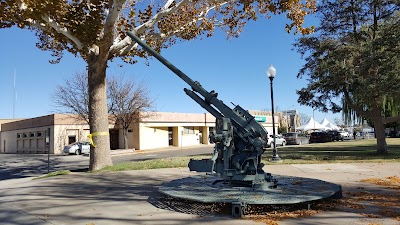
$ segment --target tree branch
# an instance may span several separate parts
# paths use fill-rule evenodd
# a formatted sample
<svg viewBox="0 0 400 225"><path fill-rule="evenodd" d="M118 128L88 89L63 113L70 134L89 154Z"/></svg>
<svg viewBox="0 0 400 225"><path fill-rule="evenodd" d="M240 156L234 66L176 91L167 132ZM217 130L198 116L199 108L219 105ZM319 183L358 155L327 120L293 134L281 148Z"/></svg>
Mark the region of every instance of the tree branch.
<svg viewBox="0 0 400 225"><path fill-rule="evenodd" d="M174 12L187 3L191 1L187 0L183 0L172 7L170 7L174 0L169 0L162 8L162 10L156 14L150 19L146 22L135 28L131 32L137 35L144 33L148 28L152 27L159 21L164 17ZM116 41L121 37L117 37L114 41L114 44L111 46L110 51L111 54L115 54L121 56L125 54L131 50L137 48L137 44L132 42L130 38L127 35L122 41ZM207 9L199 14L199 18L189 23L197 22L203 20L206 15L212 10L215 9L215 6L212 6ZM209 0L215 4L225 5L228 1L224 0ZM176 31L171 33L168 37L164 34L158 34L163 38L167 38L180 32L181 32L181 29L177 29Z"/></svg>
<svg viewBox="0 0 400 225"><path fill-rule="evenodd" d="M70 33L67 29L60 26L55 22L47 15L41 15L40 17L52 28L59 33L62 34L71 40L77 47L80 51L82 49L83 45L79 40L79 39ZM22 11L27 11L32 12L35 10L33 9L28 7L23 0L19 0L18 2L19 8ZM26 21L30 23L33 27L38 27L36 28L42 29L46 26L42 23L38 23L38 21L31 19L27 19Z"/></svg>
<svg viewBox="0 0 400 225"><path fill-rule="evenodd" d="M386 124L390 123L399 122L400 120L400 115L396 115L398 116L388 117L383 118L383 123Z"/></svg>
<svg viewBox="0 0 400 225"><path fill-rule="evenodd" d="M162 18L165 16L170 14L174 12L185 3L189 2L189 0L183 0L174 6L170 8L168 7L174 2L170 0L164 5L161 11L156 14L150 19L146 22L139 26L133 29L132 32L136 35L143 33L145 30L151 27ZM110 53L112 54L116 54L120 56L133 49L136 47L135 44L132 44L132 41L127 35L124 39L114 44L110 47Z"/></svg>
<svg viewBox="0 0 400 225"><path fill-rule="evenodd" d="M176 4L176 5L170 8L165 8L167 9L162 10L156 14L150 19L146 22L135 28L134 28L132 32L135 34L140 34L142 33L149 28L154 26L155 23L165 16L166 16L174 12L178 9L185 4L189 2L189 0L183 0L177 3Z"/></svg>
<svg viewBox="0 0 400 225"><path fill-rule="evenodd" d="M374 115L369 111L364 111L364 109L358 105L354 104L354 103L351 98L350 99L349 93L346 89L344 92L344 96L346 100L346 102L350 107L351 108L362 116L365 117L370 118Z"/></svg>
<svg viewBox="0 0 400 225"><path fill-rule="evenodd" d="M164 6L163 6L162 10L164 10L168 9L175 0L168 0Z"/></svg>
<svg viewBox="0 0 400 225"><path fill-rule="evenodd" d="M47 15L42 15L41 18L48 23L48 25L58 32L58 33L62 34L71 40L76 45L79 50L82 50L83 46L83 45L79 40L79 39L70 33L67 29L60 26L59 25L59 24L54 21Z"/></svg>
<svg viewBox="0 0 400 225"><path fill-rule="evenodd" d="M104 27L104 36L105 38L109 37L112 38L114 34L114 28L115 24L117 21L119 14L122 9L122 7L125 2L125 0L114 0L113 3L112 7L109 12L106 19Z"/></svg>

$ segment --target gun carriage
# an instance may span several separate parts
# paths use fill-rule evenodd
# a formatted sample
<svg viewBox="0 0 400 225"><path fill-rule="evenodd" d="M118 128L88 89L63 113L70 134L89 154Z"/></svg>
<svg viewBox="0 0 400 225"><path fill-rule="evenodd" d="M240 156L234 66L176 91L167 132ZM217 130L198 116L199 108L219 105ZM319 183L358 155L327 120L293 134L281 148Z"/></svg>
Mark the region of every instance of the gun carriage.
<svg viewBox="0 0 400 225"><path fill-rule="evenodd" d="M232 216L237 217L244 216L246 204L288 204L320 199L327 196L331 196L341 190L340 186L332 185L328 189L329 183L321 181L318 190L312 186L317 183L315 179L302 179L302 189L307 188L304 192L304 198L299 198L299 190L293 187L296 178L277 176L277 179L269 173L264 172L261 157L268 142L268 133L263 126L258 123L250 113L238 105L232 109L217 98L218 94L213 90L209 92L204 89L198 81L194 81L131 32L127 32L127 35L189 85L191 89L184 88L185 93L216 118L215 128L209 136L210 142L215 144L213 155L211 159L195 160L191 159L188 166L190 171L205 172L210 176L206 177L181 179L173 181L160 187L160 191L170 196L204 202L227 202L232 203ZM212 196L217 192L229 193L223 196ZM285 188L278 188L278 179ZM319 191L325 185L326 191ZM229 195L234 197L228 199L224 197ZM203 196L208 191L209 196ZM296 198L290 199L291 194ZM319 192L319 196L314 192Z"/></svg>
<svg viewBox="0 0 400 225"><path fill-rule="evenodd" d="M271 174L264 172L261 157L268 140L268 134L264 127L259 124L250 113L238 105L232 109L217 98L218 94L214 91L207 92L198 81L194 81L133 34L128 32L129 37L136 42L173 72L190 86L193 90L184 89L185 93L216 118L216 124L215 129L209 136L210 142L215 143L215 147L214 156L208 160L190 160L189 167L191 171L204 172L215 172L221 175L225 181L247 185L261 185L267 182L269 183L273 181Z"/></svg>

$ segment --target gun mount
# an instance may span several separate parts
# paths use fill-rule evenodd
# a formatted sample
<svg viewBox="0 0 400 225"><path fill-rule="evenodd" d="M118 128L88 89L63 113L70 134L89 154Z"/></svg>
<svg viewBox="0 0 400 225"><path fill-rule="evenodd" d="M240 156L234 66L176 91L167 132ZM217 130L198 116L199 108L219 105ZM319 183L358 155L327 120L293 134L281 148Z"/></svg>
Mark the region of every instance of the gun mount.
<svg viewBox="0 0 400 225"><path fill-rule="evenodd" d="M272 175L263 171L263 165L261 162L261 156L264 152L264 147L267 143L268 133L254 118L251 114L238 105L232 109L217 98L218 94L214 91L207 92L198 81L194 81L132 33L128 32L128 36L167 67L190 86L191 90L184 88L185 93L216 118L216 124L215 129L209 136L211 143L215 143L215 148L213 157L208 160L190 160L189 167L191 171L204 172L215 172L221 175L225 181L251 185L258 185L267 182L273 182Z"/></svg>
<svg viewBox="0 0 400 225"><path fill-rule="evenodd" d="M198 176L188 177L167 182L160 186L159 191L172 197L206 203L232 203L232 216L241 218L246 212L249 205L273 205L305 203L325 198L341 196L341 186L327 182L315 179L286 176L276 176L272 177L270 173L265 173L261 161L261 156L267 143L268 134L264 127L255 121L254 117L241 107L237 105L232 109L219 100L215 91L208 92L198 82L191 79L132 33L128 32L128 36L172 71L190 86L191 90L184 88L185 93L216 118L215 130L209 136L210 142L215 143L213 158L204 160L191 160L188 164L190 171L207 172L207 176Z"/></svg>

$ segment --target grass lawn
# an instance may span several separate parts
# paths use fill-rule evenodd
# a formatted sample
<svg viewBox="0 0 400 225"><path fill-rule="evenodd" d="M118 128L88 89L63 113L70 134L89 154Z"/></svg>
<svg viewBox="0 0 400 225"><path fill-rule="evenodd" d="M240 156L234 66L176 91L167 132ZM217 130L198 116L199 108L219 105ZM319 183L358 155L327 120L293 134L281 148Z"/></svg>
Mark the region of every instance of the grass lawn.
<svg viewBox="0 0 400 225"><path fill-rule="evenodd" d="M389 138L387 139L389 154L381 156L376 154L376 140L372 139L356 140L324 143L303 145L299 146L292 146L278 147L278 154L283 159L282 163L289 164L298 164L346 162L348 163L355 162L400 162L400 138ZM180 157L139 161L118 164L104 168L99 171L112 171L135 170L184 167L187 167L190 158L199 159L207 159L211 158L211 155L199 155L201 156ZM269 160L272 154L272 149L269 147L263 155L263 163L270 164Z"/></svg>
<svg viewBox="0 0 400 225"><path fill-rule="evenodd" d="M386 140L388 147L389 154L385 155L376 155L376 139L347 140L324 143L312 144L297 146L290 146L278 147L278 154L284 161L284 163L318 163L341 162L395 162L393 161L400 162L400 138L387 138ZM272 153L272 149L268 149L263 156L264 161L268 161Z"/></svg>
<svg viewBox="0 0 400 225"><path fill-rule="evenodd" d="M116 171L135 170L156 169L167 168L171 168L188 167L188 162L189 164L190 159L208 159L212 157L211 153L210 155L203 155L193 156L179 157L167 158L138 161L116 164L112 165L114 166L109 166L102 169L94 172L111 171Z"/></svg>
<svg viewBox="0 0 400 225"><path fill-rule="evenodd" d="M52 177L56 176L67 175L71 173L69 170L62 170L58 171L52 172L51 173L41 176L33 178L33 180L45 178Z"/></svg>

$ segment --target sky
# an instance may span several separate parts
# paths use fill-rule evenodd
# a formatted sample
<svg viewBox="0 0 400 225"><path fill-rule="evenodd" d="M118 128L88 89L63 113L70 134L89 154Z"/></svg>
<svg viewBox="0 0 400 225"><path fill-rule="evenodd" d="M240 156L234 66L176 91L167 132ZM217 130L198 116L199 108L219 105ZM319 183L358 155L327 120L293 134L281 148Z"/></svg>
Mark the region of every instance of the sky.
<svg viewBox="0 0 400 225"><path fill-rule="evenodd" d="M272 64L276 69L276 75L273 81L274 101L276 111L291 110L297 109L299 113L314 117L319 122L326 118L331 122L336 118L341 118L341 114L323 113L298 104L296 91L307 85L306 79L298 79L296 76L304 61L301 57L293 48L293 44L300 35L288 34L284 29L286 20L282 15L269 20L263 19L248 24L239 38L228 39L222 32L218 32L210 38L181 42L167 49L163 49L161 54L193 80L200 82L207 91L215 90L218 94L218 98L233 109L231 102L249 110L271 110L270 82L265 70ZM0 29L0 43L1 47L0 62L0 96L1 100L0 119L23 118L37 117L55 113L58 109L54 106L52 97L57 85L61 85L75 73L85 71L85 62L80 58L76 58L67 51L59 64L50 64L51 53L39 50L35 45L39 39L30 31L12 28L10 29ZM133 65L124 64L117 60L109 63L108 73L117 76L121 74L136 80L145 82L155 102L156 111L167 112L202 113L207 112L184 93L183 88L190 88L187 84L153 57L147 66L144 59Z"/></svg>

